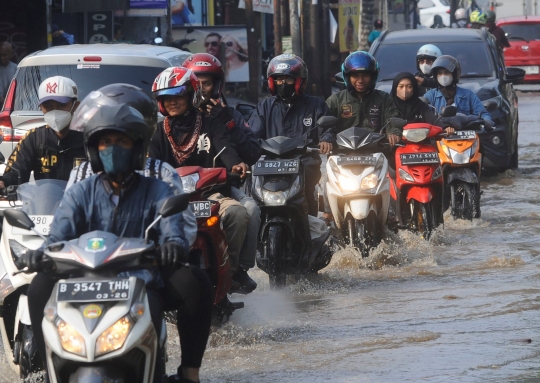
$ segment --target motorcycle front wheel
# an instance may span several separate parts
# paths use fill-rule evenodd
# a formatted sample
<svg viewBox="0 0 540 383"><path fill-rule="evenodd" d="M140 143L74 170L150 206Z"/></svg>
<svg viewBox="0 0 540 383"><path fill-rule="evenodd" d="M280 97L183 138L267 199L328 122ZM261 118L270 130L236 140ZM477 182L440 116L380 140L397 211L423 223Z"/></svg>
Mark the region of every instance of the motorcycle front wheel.
<svg viewBox="0 0 540 383"><path fill-rule="evenodd" d="M347 227L349 242L350 245L358 250L362 256L364 258L368 257L370 250L378 245L379 241L379 236L377 220L376 216L374 214L370 214L367 218L361 220L357 220L349 216L347 220Z"/></svg>
<svg viewBox="0 0 540 383"><path fill-rule="evenodd" d="M457 219L471 220L474 218L479 218L480 216L479 195L478 190L476 185L467 183L461 183L454 185L451 189L453 193L452 197L452 215Z"/></svg>
<svg viewBox="0 0 540 383"><path fill-rule="evenodd" d="M411 222L412 230L419 233L424 239L429 240L436 226L436 220L434 212L434 208L432 205L432 201L427 203L421 203L412 199L410 202L411 210L413 212Z"/></svg>
<svg viewBox="0 0 540 383"><path fill-rule="evenodd" d="M283 256L289 252L287 245L287 236L282 226L276 225L269 228L266 246L266 257L268 261L268 271L270 288L273 289L284 287L286 283L286 275L283 269Z"/></svg>

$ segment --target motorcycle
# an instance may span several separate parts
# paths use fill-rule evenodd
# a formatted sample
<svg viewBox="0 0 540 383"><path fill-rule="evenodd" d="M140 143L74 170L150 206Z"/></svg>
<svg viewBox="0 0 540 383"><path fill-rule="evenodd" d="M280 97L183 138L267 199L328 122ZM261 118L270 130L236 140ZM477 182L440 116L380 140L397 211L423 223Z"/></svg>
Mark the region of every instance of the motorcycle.
<svg viewBox="0 0 540 383"><path fill-rule="evenodd" d="M459 115L450 118L449 124L466 130L456 131L453 135L443 138L437 142L445 187L445 202L444 211L450 206L452 217L469 220L480 217L480 180L482 160L482 155L480 151L480 139L478 135L488 129L484 120L474 116Z"/></svg>
<svg viewBox="0 0 540 383"><path fill-rule="evenodd" d="M333 255L326 244L330 233L324 222L305 213L307 203L304 191L305 179L305 172L302 159L305 155L318 149L308 147L309 143L303 138L292 138L278 136L261 142L263 157L252 167L253 181L251 194L261 209L261 224L259 232L259 251L257 255L257 266L269 275L269 283L272 288L285 286L287 274L298 274L315 273L328 265ZM323 121L319 120L313 129L319 127Z"/></svg>
<svg viewBox="0 0 540 383"><path fill-rule="evenodd" d="M39 248L46 240L55 211L61 201L67 182L56 180L40 180L19 185L16 191L11 192L8 196L18 195L18 202L14 198L7 202L9 207L21 206L21 210L27 214L34 223L36 232L24 230L14 226L8 222L3 223L0 247L0 329L5 354L10 367L18 374L21 379L26 379L30 374L39 370L42 366L33 337L33 333L30 320L26 292L35 274L14 273L18 271L15 262L27 251ZM11 185L9 189L16 190Z"/></svg>
<svg viewBox="0 0 540 383"><path fill-rule="evenodd" d="M184 192L191 193L190 204L193 209L197 222L198 229L196 239L190 250L189 257L190 263L198 265L207 272L214 287L215 292L213 318L215 324L226 322L236 309L245 307L243 302L230 302L227 295L232 285L232 279L225 235L220 225L219 214L219 202L209 201L206 197L214 193L213 188L225 185L229 177L234 177L234 173L228 175L225 168L203 168L196 166L184 166L176 169L182 180Z"/></svg>
<svg viewBox="0 0 540 383"><path fill-rule="evenodd" d="M343 131L337 135L337 147L329 157L326 166L328 178L326 189L329 203L335 223L346 243L358 249L363 257L369 256L370 249L376 247L381 239L382 228L386 223L388 212L390 196L390 184L387 175L389 167L387 159L381 151L381 141L386 137L382 134L372 132L366 128L353 127Z"/></svg>
<svg viewBox="0 0 540 383"><path fill-rule="evenodd" d="M118 277L119 273L131 270L150 273L156 262L156 245L148 239L151 228L163 218L178 213L188 207L188 195L184 194L166 199L159 212L160 216L146 229L145 239L135 238L120 238L105 231L93 231L73 240L54 243L45 248L42 266L47 272L70 278L58 280L45 308L42 326L46 347L49 378L52 383L83 382L138 382L145 383L166 381L165 367L166 357L166 327L163 319L159 334L152 323L144 279L133 277ZM38 233L37 226L23 211L14 209L5 211L5 218L11 226Z"/></svg>

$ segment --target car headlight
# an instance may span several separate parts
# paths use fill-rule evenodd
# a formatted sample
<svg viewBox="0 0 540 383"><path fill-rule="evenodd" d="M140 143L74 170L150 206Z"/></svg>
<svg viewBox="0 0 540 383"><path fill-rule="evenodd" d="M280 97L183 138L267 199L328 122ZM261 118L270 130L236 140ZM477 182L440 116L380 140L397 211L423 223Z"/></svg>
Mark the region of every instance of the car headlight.
<svg viewBox="0 0 540 383"><path fill-rule="evenodd" d="M376 187L379 181L378 177L375 173L371 173L362 179L361 185L361 189L371 189Z"/></svg>
<svg viewBox="0 0 540 383"><path fill-rule="evenodd" d="M184 193L191 193L195 191L196 189L196 185L200 178L199 173L195 173L193 174L181 177L182 184Z"/></svg>
<svg viewBox="0 0 540 383"><path fill-rule="evenodd" d="M470 160L470 153L471 153L470 149L471 148L467 149L463 152L458 152L452 149L448 149L450 150L452 160L454 164L468 164Z"/></svg>
<svg viewBox="0 0 540 383"><path fill-rule="evenodd" d="M433 174L431 179L432 181L437 179L441 177L442 175L442 171L440 165L435 171Z"/></svg>
<svg viewBox="0 0 540 383"><path fill-rule="evenodd" d="M417 129L412 129L404 130L403 132L403 136L407 141L414 142L420 142L427 138L428 135L430 131L430 129L424 128L419 128Z"/></svg>
<svg viewBox="0 0 540 383"><path fill-rule="evenodd" d="M59 318L56 324L62 347L65 351L85 357L86 355L86 348L84 339L72 326L60 319Z"/></svg>
<svg viewBox="0 0 540 383"><path fill-rule="evenodd" d="M130 331L133 326L133 322L127 314L126 316L122 318L116 322L101 334L96 341L95 354L96 357L111 352L118 350L122 347Z"/></svg>
<svg viewBox="0 0 540 383"><path fill-rule="evenodd" d="M24 246L17 241L12 239L9 239L9 244L12 254L13 255L17 258L19 258L28 251L28 248Z"/></svg>
<svg viewBox="0 0 540 383"><path fill-rule="evenodd" d="M414 182L414 178L404 170L400 168L399 170L399 174L401 178L409 182Z"/></svg>
<svg viewBox="0 0 540 383"><path fill-rule="evenodd" d="M354 191L358 190L358 186L356 180L348 178L348 177L342 175L338 175L337 179L339 184L339 187L343 190L350 191Z"/></svg>

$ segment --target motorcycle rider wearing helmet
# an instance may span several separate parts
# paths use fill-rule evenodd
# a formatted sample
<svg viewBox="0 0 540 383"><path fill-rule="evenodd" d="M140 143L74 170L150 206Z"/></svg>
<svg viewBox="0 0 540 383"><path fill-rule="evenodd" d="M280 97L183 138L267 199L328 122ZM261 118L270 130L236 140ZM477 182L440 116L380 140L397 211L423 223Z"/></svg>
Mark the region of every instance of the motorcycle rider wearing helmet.
<svg viewBox="0 0 540 383"><path fill-rule="evenodd" d="M436 78L435 80L431 75L431 68L433 63L436 59L442 55L441 50L436 46L432 44L428 44L421 46L417 53L416 59L417 69L418 71L415 76L418 83L423 89L421 89L421 94L425 93L429 89L438 87L437 86Z"/></svg>
<svg viewBox="0 0 540 383"><path fill-rule="evenodd" d="M469 20L471 25L471 28L476 29L480 29L485 27L486 26L487 18L486 13L481 10L477 9L477 10L472 11L469 16Z"/></svg>
<svg viewBox="0 0 540 383"><path fill-rule="evenodd" d="M476 94L469 90L458 86L461 74L460 64L455 58L449 55L442 55L433 64L432 70L433 76L438 80L438 88L430 90L424 95L434 107L437 113L441 113L443 108L448 105L455 105L458 113L478 116L492 123L491 117Z"/></svg>
<svg viewBox="0 0 540 383"><path fill-rule="evenodd" d="M81 113L89 109L88 103L92 106L98 105L111 105L126 104L138 110L143 116L148 126L155 130L157 126L157 114L158 110L154 99L140 88L129 84L124 84L119 83L105 86L92 93L92 98L85 98L86 103L78 105ZM145 162L143 170L136 170L141 175L157 178L165 182L174 189L175 194L184 194L183 187L180 177L174 168L165 162L151 158L147 158ZM196 239L197 231L197 223L191 207L182 212L184 220L184 232L189 245L191 246ZM85 161L71 171L66 190L71 187L74 183L79 182L93 175L92 167L89 161ZM82 130L78 125L80 121L71 125L71 129Z"/></svg>
<svg viewBox="0 0 540 383"><path fill-rule="evenodd" d="M256 163L262 153L260 145L241 113L232 107L227 106L222 94L225 83L225 75L221 62L211 54L205 53L198 53L189 57L183 62L182 66L193 71L201 83L201 91L204 100L199 109L207 114L221 121L227 128L231 137L231 141L235 144L238 153L243 162L250 166ZM257 236L260 224L260 209L254 200L236 187L231 186L231 197L242 204L246 209L249 216L249 223L242 248L239 255L239 266L233 279L242 281L241 288L237 293L248 293L256 289L256 283L251 279L246 278L247 270L254 267L257 248Z"/></svg>
<svg viewBox="0 0 540 383"><path fill-rule="evenodd" d="M0 189L10 185L18 185L29 181L32 170L36 180L45 179L51 179L68 180L71 170L80 162L86 160L86 155L83 144L82 133L68 129L72 116L79 104L77 100L77 86L70 78L59 76L55 76L46 79L41 83L38 90L39 106L44 115L46 125L31 129L19 142L7 162L7 166L0 184Z"/></svg>
<svg viewBox="0 0 540 383"><path fill-rule="evenodd" d="M159 125L149 145L149 157L164 161L176 168L183 166L199 166L209 168L214 167L214 158L219 154L216 164L244 177L249 168L241 159L226 127L220 120L211 115L207 115L199 110L203 99L199 80L190 69L182 67L169 67L159 74L153 84L152 91L158 103L159 110L166 117ZM236 283L233 288L241 287L239 292L251 292L257 285L239 264L239 257L249 224L249 216L245 207L231 197L230 187L223 187L207 199L220 203L219 213L227 241L233 279Z"/></svg>
<svg viewBox="0 0 540 383"><path fill-rule="evenodd" d="M455 17L456 21L450 25L453 28L468 28L469 26L469 18L467 17L467 13L465 9L464 8L460 8L455 11Z"/></svg>
<svg viewBox="0 0 540 383"><path fill-rule="evenodd" d="M311 140L311 144L319 146L321 154L328 154L332 148L332 144L335 140L335 133L333 128L315 129L316 123L319 118L328 114L328 107L323 101L316 97L305 94L304 90L307 84L308 72L307 65L299 56L292 54L283 54L273 58L268 65L267 74L268 86L272 96L261 101L253 112L248 123L256 136L262 139L266 139L278 136L285 136L290 138L305 137ZM302 157L305 170L305 192L309 215L317 217L318 213L318 202L315 196L315 188L321 177L320 165L322 160L317 153L311 153Z"/></svg>
<svg viewBox="0 0 540 383"><path fill-rule="evenodd" d="M507 48L511 46L505 33L503 29L495 24L496 16L495 12L491 10L488 10L485 12L486 16L486 26L489 32L494 35L496 39L498 48L502 51L505 47Z"/></svg>
<svg viewBox="0 0 540 383"><path fill-rule="evenodd" d="M149 142L154 129L149 126L140 112L126 104L104 105L91 99L96 95L91 93L82 103L88 107L74 115L74 128L83 128L85 147L94 175L77 183L67 190L55 215L47 243L71 240L93 230L102 230L124 237L143 238L146 227L158 217L158 211L165 200L174 195L172 188L164 182L154 178L142 176L135 171L143 169ZM183 219L181 213L162 219L154 229L160 245L160 267L153 272L142 270L131 272L146 282L153 322L159 334L160 313L164 310L178 310L178 327L182 351L182 363L178 370L178 379L186 383L199 381L199 370L209 334L213 299L212 286L205 272L197 267L186 265L188 246L183 229ZM28 290L28 297L32 326L40 352L44 358L45 346L40 324L43 318L43 310L53 290L55 279L44 272L37 272ZM39 271L44 252L39 250L28 252L21 257L29 272Z"/></svg>
<svg viewBox="0 0 540 383"><path fill-rule="evenodd" d="M388 93L375 89L375 86L379 72L379 65L372 55L363 51L351 52L342 65L342 73L347 89L334 94L328 98L326 102L330 110L330 114L338 118L338 133L351 127L360 127L369 128L376 132L380 131L391 117L399 117L399 113L394 105L391 97ZM389 126L387 132L388 141L393 146L400 140L402 133L401 129Z"/></svg>

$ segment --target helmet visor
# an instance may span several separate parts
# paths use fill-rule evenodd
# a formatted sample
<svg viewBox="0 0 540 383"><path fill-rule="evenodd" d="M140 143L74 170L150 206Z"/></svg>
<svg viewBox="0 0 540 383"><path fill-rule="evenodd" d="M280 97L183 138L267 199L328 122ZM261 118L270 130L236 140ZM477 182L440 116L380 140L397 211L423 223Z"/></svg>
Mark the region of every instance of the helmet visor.
<svg viewBox="0 0 540 383"><path fill-rule="evenodd" d="M84 127L87 123L97 112L102 106L114 106L118 104L110 98L106 96L100 91L94 91L89 94L84 99L76 110L72 118L69 129L82 132Z"/></svg>
<svg viewBox="0 0 540 383"><path fill-rule="evenodd" d="M177 87L169 88L161 90L154 92L154 95L157 99L157 97L166 96L183 96L187 95L193 91L193 88L189 85L183 85Z"/></svg>
<svg viewBox="0 0 540 383"><path fill-rule="evenodd" d="M456 62L453 60L442 56L437 59L433 64L432 69L432 74L435 74L438 69L443 68L449 71L450 72L454 72L457 66Z"/></svg>

